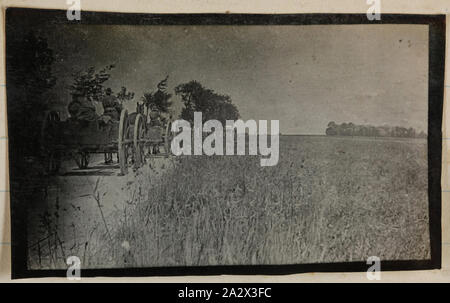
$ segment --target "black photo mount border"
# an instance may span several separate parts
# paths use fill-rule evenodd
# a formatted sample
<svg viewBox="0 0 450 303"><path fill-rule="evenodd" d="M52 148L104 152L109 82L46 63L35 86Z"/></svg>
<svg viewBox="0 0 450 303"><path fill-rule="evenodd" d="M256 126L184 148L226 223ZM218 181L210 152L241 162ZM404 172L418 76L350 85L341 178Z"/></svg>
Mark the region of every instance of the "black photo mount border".
<svg viewBox="0 0 450 303"><path fill-rule="evenodd" d="M441 189L442 125L445 61L445 15L389 14L381 14L381 20L370 21L365 14L161 14L104 12L81 11L81 21L68 21L65 10L30 9L22 8L6 8L6 43L8 43L8 27L13 25L17 21L33 24L91 24L114 25L278 25L322 25L367 24L420 24L429 26L428 118L428 188L430 244L431 258L424 260L381 260L381 271L420 270L441 269ZM243 265L176 267L117 268L101 269L81 269L81 277L109 276L114 277L163 276L201 275L219 275L223 274L238 275L278 275L311 272L366 272L369 266L366 262L341 262L333 263L296 264L282 265ZM26 218L23 211L14 206L19 204L20 196L10 188L11 205L12 279L40 277L66 277L66 270L31 270L27 268L27 251ZM8 140L10 161L14 161L14 140ZM10 169L10 184L12 184L17 176Z"/></svg>

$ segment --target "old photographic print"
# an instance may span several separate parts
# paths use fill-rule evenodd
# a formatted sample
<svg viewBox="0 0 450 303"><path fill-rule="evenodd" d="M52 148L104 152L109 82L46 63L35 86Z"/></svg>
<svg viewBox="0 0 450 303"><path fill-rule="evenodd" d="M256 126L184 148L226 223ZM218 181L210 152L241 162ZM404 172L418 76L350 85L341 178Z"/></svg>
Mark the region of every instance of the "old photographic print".
<svg viewBox="0 0 450 303"><path fill-rule="evenodd" d="M80 20L68 18L67 12L12 8L6 11L6 35L7 101L12 224L13 276L65 276L70 264L81 269L81 275L163 275L239 273L254 274L291 273L309 271L365 271L374 261L391 270L440 268L440 162L445 19L441 16L381 15L381 20L369 21L365 15L163 15L81 12Z"/></svg>

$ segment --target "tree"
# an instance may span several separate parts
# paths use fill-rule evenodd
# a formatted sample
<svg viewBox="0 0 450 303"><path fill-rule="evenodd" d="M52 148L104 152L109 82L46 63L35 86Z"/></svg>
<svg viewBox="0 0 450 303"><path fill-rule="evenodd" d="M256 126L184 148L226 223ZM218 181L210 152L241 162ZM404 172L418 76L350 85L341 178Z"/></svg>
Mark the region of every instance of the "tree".
<svg viewBox="0 0 450 303"><path fill-rule="evenodd" d="M55 59L53 52L48 46L47 40L42 37L36 37L33 32L30 32L18 41L12 42L7 55L11 55L8 67L8 79L13 89L18 92L23 92L25 96L20 103L16 102L14 103L21 107L22 111L33 113L48 109L48 104L49 100L44 100L43 95L55 85L56 79L52 73L52 65Z"/></svg>
<svg viewBox="0 0 450 303"><path fill-rule="evenodd" d="M411 138L417 137L416 136L416 130L411 127L407 130L407 136Z"/></svg>
<svg viewBox="0 0 450 303"><path fill-rule="evenodd" d="M206 112L207 98L211 96L211 91L206 89L197 81L194 80L187 83L178 85L175 89L175 94L181 96L184 108L182 112L181 117L186 120L193 121L193 115L194 111Z"/></svg>
<svg viewBox="0 0 450 303"><path fill-rule="evenodd" d="M166 78L160 81L157 85L157 90L153 92L144 93L142 100L147 108L151 110L156 110L163 113L168 113L170 108L172 104L171 100L172 94L166 92L167 87L168 75Z"/></svg>
<svg viewBox="0 0 450 303"><path fill-rule="evenodd" d="M239 119L239 113L237 107L233 104L230 96L219 94L210 89L204 87L197 81L194 80L187 83L178 85L175 89L175 93L180 96L184 105L181 114L181 118L188 121L193 122L194 112L202 112L203 121L215 119L224 124L226 120L235 120Z"/></svg>
<svg viewBox="0 0 450 303"><path fill-rule="evenodd" d="M332 136L337 135L338 135L337 130L337 126L335 122L333 121L332 121L328 123L326 131L326 135Z"/></svg>
<svg viewBox="0 0 450 303"><path fill-rule="evenodd" d="M126 88L122 86L120 91L116 96L120 103L122 104L128 101L133 99L135 94L134 92L128 92Z"/></svg>
<svg viewBox="0 0 450 303"><path fill-rule="evenodd" d="M239 113L237 107L229 101L224 101L220 100L216 102L216 106L212 108L212 109L209 113L211 119L215 119L219 121L225 126L226 120L235 120L239 119Z"/></svg>
<svg viewBox="0 0 450 303"><path fill-rule="evenodd" d="M103 83L107 81L111 76L111 70L116 66L113 64L106 66L98 72L96 72L95 67L89 67L87 70L76 73L73 74L74 80L73 84L69 88L72 93L79 92L90 100L101 101L101 100L105 93Z"/></svg>
<svg viewBox="0 0 450 303"><path fill-rule="evenodd" d="M331 136L339 135L342 136L360 136L383 137L390 137L418 138L426 136L424 132L419 133L412 127L408 128L396 126L394 127L390 127L386 125L382 126L362 125L355 125L353 122L337 124L333 121L329 122L325 131L326 135Z"/></svg>
<svg viewBox="0 0 450 303"><path fill-rule="evenodd" d="M427 134L423 131L419 131L421 132L416 136L419 138L427 138Z"/></svg>
<svg viewBox="0 0 450 303"><path fill-rule="evenodd" d="M35 155L39 145L40 132L40 127L45 111L49 109L51 100L47 95L56 83L56 79L52 72L52 68L55 57L52 49L50 49L46 39L36 35L32 32L29 32L23 36L20 32L12 38L7 45L7 55L8 111L9 123L8 127L9 137L14 138L14 150L18 152L22 155Z"/></svg>

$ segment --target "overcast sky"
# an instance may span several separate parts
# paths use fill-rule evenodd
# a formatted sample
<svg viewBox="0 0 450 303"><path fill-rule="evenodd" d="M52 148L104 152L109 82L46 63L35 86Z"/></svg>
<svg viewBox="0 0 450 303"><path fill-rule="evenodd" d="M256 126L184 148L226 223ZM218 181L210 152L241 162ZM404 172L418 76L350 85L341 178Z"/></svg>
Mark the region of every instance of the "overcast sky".
<svg viewBox="0 0 450 303"><path fill-rule="evenodd" d="M329 121L354 123L359 124L411 126L419 130L426 130L427 125L428 67L428 27L424 25L334 25L280 26L176 26L58 25L57 27L42 29L40 34L48 37L50 46L59 56L54 68L58 81L55 91L61 103L68 104L67 86L71 83L70 73L93 65L99 68L112 63L117 64L107 85L117 91L122 85L135 92L138 101L145 91L153 90L160 80L169 75L169 91L181 83L196 80L222 94L229 94L236 105L243 119L280 119L280 132L294 134L323 134ZM173 98L177 108L181 107L179 98Z"/></svg>

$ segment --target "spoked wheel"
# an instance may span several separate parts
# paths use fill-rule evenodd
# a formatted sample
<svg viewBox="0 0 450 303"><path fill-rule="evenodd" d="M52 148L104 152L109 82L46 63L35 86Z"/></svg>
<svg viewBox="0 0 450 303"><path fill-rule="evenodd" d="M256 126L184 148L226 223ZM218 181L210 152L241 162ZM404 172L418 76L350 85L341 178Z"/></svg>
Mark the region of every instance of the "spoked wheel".
<svg viewBox="0 0 450 303"><path fill-rule="evenodd" d="M120 120L119 126L118 143L118 153L120 169L122 175L128 174L128 166L129 162L133 162L133 140L131 137L131 127L128 117L128 111L126 110L122 110Z"/></svg>
<svg viewBox="0 0 450 303"><path fill-rule="evenodd" d="M174 134L172 130L172 122L170 121L169 120L166 126L164 137L164 146L166 157L170 155L171 153L171 143L174 136Z"/></svg>
<svg viewBox="0 0 450 303"><path fill-rule="evenodd" d="M43 123L41 127L40 140L40 146L41 152L44 158L46 172L50 174L54 174L58 172L61 165L61 153L55 150L55 146L58 140L58 124L60 121L60 117L58 112L54 111L50 111L46 113Z"/></svg>
<svg viewBox="0 0 450 303"><path fill-rule="evenodd" d="M81 169L85 169L88 167L89 163L90 156L88 152L83 152L82 151L75 153L73 156L76 163L80 170Z"/></svg>
<svg viewBox="0 0 450 303"><path fill-rule="evenodd" d="M133 139L134 147L134 163L136 168L138 168L142 166L145 162L145 123L142 115L141 114L137 114L134 125Z"/></svg>

